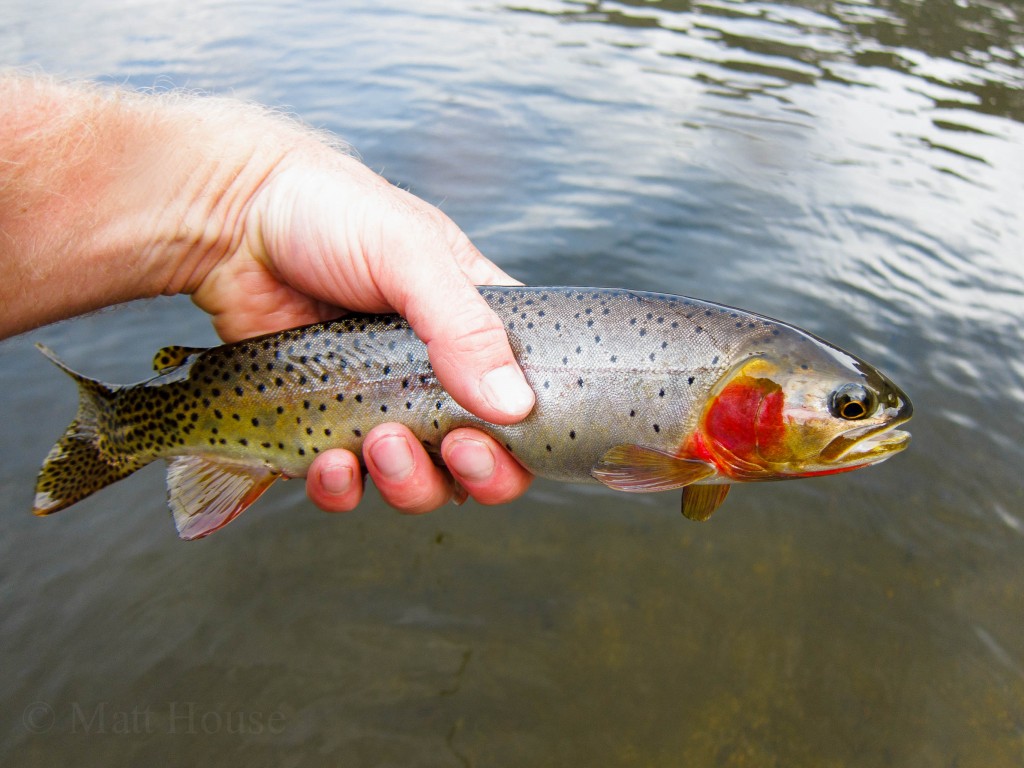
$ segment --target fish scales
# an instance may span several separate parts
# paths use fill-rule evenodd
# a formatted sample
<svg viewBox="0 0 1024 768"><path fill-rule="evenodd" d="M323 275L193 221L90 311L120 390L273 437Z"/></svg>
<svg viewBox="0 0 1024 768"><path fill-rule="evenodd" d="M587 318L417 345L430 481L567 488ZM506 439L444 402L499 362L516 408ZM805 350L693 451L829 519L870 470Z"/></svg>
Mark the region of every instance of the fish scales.
<svg viewBox="0 0 1024 768"><path fill-rule="evenodd" d="M562 481L600 481L623 490L647 490L752 478L752 460L742 457L728 437L722 442L725 467L698 436L712 417L709 405L742 361L785 359L788 370L855 368L842 353L799 329L738 309L684 297L623 290L580 288L482 287L481 294L503 322L514 353L537 397L535 408L524 421L507 427L484 422L458 405L439 384L422 343L404 320L396 316L357 315L205 350L167 347L156 356L161 375L141 384L121 387L98 384L71 371L83 394L76 424L52 450L37 487L37 513L56 511L110 482L159 457L171 461L171 500L180 528L194 524L196 536L213 531L199 507L222 505L220 526L247 506L276 476L303 476L318 452L338 446L359 453L368 431L385 422L403 422L437 458L443 436L456 427L475 426L496 438L532 473ZM713 417L726 424L746 407L754 421L764 420L774 374L730 378L746 387L728 412ZM102 477L92 483L66 479L91 461ZM769 431L758 424L748 428L758 451ZM89 458L81 440L91 440L100 459ZM890 391L891 381L872 385ZM248 491L242 499L221 498ZM677 462L663 467L662 456Z"/></svg>
<svg viewBox="0 0 1024 768"><path fill-rule="evenodd" d="M392 421L407 424L428 449L438 451L444 434L459 426L478 426L500 441L533 472L559 480L590 481L590 469L607 449L628 439L668 450L678 448L698 414L693 404L702 401L724 369L732 347L717 338L724 323L758 327L757 318L692 300L624 292L489 289L482 294L504 321L512 347L537 397L536 409L521 423L510 426L489 425L461 408L439 385L422 344L404 321L392 317L344 319L212 349L193 360L187 378L175 381L176 372L148 383L161 389L162 419L140 422L146 391L123 389L116 411L127 416L125 425L108 425L123 451L155 458L168 447L204 451L238 459L258 457L289 475L302 476L315 454L333 446L357 451L373 426Z"/></svg>

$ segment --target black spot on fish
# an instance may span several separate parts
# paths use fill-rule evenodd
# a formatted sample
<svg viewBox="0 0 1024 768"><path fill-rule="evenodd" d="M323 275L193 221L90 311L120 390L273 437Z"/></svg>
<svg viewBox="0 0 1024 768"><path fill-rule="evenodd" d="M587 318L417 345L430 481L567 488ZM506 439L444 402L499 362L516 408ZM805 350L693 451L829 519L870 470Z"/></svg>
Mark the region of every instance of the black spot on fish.
<svg viewBox="0 0 1024 768"><path fill-rule="evenodd" d="M257 427L259 426L259 422L258 418L252 418L251 420L252 426Z"/></svg>
<svg viewBox="0 0 1024 768"><path fill-rule="evenodd" d="M660 431L660 427L657 423L653 424L653 428L656 433L659 433Z"/></svg>
<svg viewBox="0 0 1024 768"><path fill-rule="evenodd" d="M693 376L689 376L687 380L688 385L692 385L695 381L695 377Z"/></svg>

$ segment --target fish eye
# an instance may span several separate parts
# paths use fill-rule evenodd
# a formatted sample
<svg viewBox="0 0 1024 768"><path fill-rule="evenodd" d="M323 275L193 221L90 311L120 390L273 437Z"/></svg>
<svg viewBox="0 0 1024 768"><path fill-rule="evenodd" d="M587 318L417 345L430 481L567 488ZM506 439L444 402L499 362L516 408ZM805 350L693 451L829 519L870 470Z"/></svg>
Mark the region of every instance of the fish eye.
<svg viewBox="0 0 1024 768"><path fill-rule="evenodd" d="M835 417L847 420L858 420L867 416L875 410L876 400L873 393L860 384L850 384L842 385L831 394L829 402L829 410Z"/></svg>

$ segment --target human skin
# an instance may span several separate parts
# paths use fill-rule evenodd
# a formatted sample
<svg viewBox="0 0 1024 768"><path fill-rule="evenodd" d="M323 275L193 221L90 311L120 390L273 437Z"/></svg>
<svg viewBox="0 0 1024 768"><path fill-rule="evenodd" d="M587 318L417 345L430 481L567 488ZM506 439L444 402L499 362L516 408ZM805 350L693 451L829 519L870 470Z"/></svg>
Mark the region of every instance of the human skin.
<svg viewBox="0 0 1024 768"><path fill-rule="evenodd" d="M211 315L215 331L227 342L335 317L345 310L401 313L427 345L438 379L460 404L487 421L506 424L523 419L535 399L513 357L503 327L473 286L516 282L482 255L443 212L387 182L327 138L267 110L232 100L174 95L155 96L93 86L60 84L43 77L0 72L0 333L0 339L55 321L130 300L183 293ZM532 478L492 437L464 428L448 434L441 448L448 471L437 467L405 426L385 423L368 434L363 450L365 467L386 502L410 514L429 511L466 492L483 504L501 504L523 494ZM353 453L336 449L319 454L307 477L307 495L324 510L345 511L358 506L363 494L361 464Z"/></svg>

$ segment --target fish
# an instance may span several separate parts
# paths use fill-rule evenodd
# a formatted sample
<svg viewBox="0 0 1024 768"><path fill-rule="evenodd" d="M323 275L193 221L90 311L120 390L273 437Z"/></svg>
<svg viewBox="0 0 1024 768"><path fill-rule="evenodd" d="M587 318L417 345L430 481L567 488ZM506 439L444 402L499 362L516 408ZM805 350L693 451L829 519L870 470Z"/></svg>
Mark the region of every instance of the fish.
<svg viewBox="0 0 1024 768"><path fill-rule="evenodd" d="M502 320L514 355L537 396L534 408L522 422L506 426L485 422L459 405L440 385L421 339L401 316L358 314L210 348L167 346L154 355L154 377L133 385L110 385L76 373L40 344L40 350L79 385L78 413L45 459L37 481L33 513L45 516L69 506L160 458L167 462L168 503L180 538L191 540L209 535L234 519L280 477L303 477L319 451L340 447L359 454L367 432L383 422L406 424L439 464L442 437L457 427L475 427L494 437L532 474L563 482L596 482L629 494L682 489L682 513L690 519L706 521L724 500L733 483L827 476L879 463L908 447L910 433L896 428L912 418L910 398L877 368L796 326L737 308L683 296L610 288L480 286L481 295Z"/></svg>

